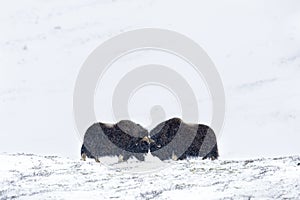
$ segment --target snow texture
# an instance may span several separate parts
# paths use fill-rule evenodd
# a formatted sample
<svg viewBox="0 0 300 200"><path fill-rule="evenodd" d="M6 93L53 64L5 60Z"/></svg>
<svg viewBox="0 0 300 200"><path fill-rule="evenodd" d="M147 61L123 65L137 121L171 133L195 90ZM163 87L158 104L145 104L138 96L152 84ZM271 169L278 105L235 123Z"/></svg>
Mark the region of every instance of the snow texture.
<svg viewBox="0 0 300 200"><path fill-rule="evenodd" d="M53 156L40 156L29 154L0 154L0 199L114 199L300 199L300 156L295 156L276 158L267 158L248 160L213 160L215 161L196 159L191 159L183 161L174 161L164 162L168 164L165 168L155 171L134 172L129 172L132 168L143 167L152 163L132 160L126 163L118 163L110 167L97 163L92 160L86 161L79 161Z"/></svg>

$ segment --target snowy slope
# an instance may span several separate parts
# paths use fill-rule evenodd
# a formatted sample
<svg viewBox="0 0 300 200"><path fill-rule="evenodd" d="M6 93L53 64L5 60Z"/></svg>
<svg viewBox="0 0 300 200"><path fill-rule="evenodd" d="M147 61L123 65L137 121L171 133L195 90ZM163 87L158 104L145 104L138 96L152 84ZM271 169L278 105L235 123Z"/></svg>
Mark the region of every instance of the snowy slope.
<svg viewBox="0 0 300 200"><path fill-rule="evenodd" d="M0 199L11 199L15 198L22 199L184 199L276 199L300 199L300 156L295 156L267 159L242 160L238 161L230 160L219 160L211 161L207 160L193 159L185 161L172 161L168 162L168 166L160 170L151 172L147 171L133 173L128 171L133 168L138 167L145 167L151 163L147 162L129 161L129 163L121 163L108 167L90 160L85 162L53 156L40 156L29 154L0 154Z"/></svg>

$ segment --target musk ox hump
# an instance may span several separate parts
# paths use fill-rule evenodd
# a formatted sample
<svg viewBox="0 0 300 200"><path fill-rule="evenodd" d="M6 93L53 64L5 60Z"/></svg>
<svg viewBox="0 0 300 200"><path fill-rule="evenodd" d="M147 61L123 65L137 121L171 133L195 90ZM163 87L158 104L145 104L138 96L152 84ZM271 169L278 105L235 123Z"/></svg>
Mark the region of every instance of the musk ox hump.
<svg viewBox="0 0 300 200"><path fill-rule="evenodd" d="M119 128L124 132L134 137L143 137L148 136L148 131L140 125L133 122L129 120L121 120L115 125Z"/></svg>

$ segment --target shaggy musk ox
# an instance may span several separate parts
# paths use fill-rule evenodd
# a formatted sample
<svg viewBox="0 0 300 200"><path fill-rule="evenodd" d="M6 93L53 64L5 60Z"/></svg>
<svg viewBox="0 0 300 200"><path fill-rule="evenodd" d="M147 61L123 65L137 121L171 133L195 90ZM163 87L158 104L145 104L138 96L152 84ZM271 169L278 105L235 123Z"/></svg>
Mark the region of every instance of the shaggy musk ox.
<svg viewBox="0 0 300 200"><path fill-rule="evenodd" d="M89 127L85 134L83 144L81 150L82 159L85 161L86 157L93 158L98 162L99 162L98 158L105 156L119 156L119 161L125 161L132 157L134 157L141 161L145 160L145 155L150 150L151 154L161 160L165 160L169 159L178 160L186 159L188 157L200 157L213 159L217 159L219 155L216 138L214 131L208 126L200 124L190 124L184 123L180 118L172 118L156 126L150 133L140 125L128 120L123 120L115 124L96 123Z"/></svg>
<svg viewBox="0 0 300 200"><path fill-rule="evenodd" d="M144 156L148 153L150 140L147 136L148 136L148 131L141 126L131 121L127 120L122 120L116 124L96 123L89 127L85 134L83 144L81 150L81 155L83 160L85 160L87 156L89 158L94 158L99 163L99 157L108 156L119 156L119 161L126 161L131 157L135 157L139 160L143 161L145 159Z"/></svg>
<svg viewBox="0 0 300 200"><path fill-rule="evenodd" d="M184 123L181 119L177 118L173 118L168 120L157 125L154 129L150 131L150 136L153 141L150 145L150 150L152 155L157 157L163 160L171 159L175 160L179 159L180 160L185 159L188 157L203 157L203 159L209 158L213 160L219 157L218 150L216 138L214 131L208 126L200 124L190 124Z"/></svg>

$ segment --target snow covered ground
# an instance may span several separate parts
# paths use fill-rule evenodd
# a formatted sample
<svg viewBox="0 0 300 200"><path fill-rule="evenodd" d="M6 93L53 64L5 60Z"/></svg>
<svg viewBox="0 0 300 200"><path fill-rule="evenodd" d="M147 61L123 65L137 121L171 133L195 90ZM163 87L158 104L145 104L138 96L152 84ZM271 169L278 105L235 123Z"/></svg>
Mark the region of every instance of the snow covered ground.
<svg viewBox="0 0 300 200"><path fill-rule="evenodd" d="M109 168L92 160L85 161L72 160L54 156L40 156L29 154L0 154L0 199L12 199L16 198L21 199L277 199L300 199L300 156L295 156L267 159L263 158L259 159L234 161L232 160L215 160L215 161L196 159L192 159L184 161L172 161L168 162L168 167L155 171L148 171L132 173L127 171L137 167L146 167L151 163L147 162L131 161L127 163L119 163Z"/></svg>

